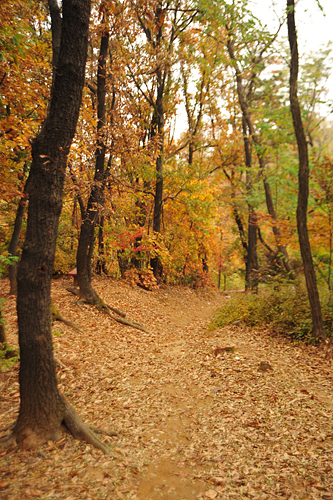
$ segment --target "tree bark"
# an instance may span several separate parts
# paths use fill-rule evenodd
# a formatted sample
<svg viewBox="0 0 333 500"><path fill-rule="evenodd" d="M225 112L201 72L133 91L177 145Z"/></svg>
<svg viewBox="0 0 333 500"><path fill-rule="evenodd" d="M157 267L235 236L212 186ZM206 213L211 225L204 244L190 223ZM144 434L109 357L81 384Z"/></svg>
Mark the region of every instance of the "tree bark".
<svg viewBox="0 0 333 500"><path fill-rule="evenodd" d="M48 440L58 439L62 422L70 424L71 408L57 389L56 368L53 353L50 308L50 293L59 218L62 206L62 196L67 159L74 134L78 118L84 81L90 11L90 0L63 0L62 13L63 13L60 51L49 109L41 131L32 143L32 162L30 174L27 232L18 273L18 293L17 306L21 363L19 377L21 398L19 415L14 431L14 435L18 444L23 448L32 448Z"/></svg>
<svg viewBox="0 0 333 500"><path fill-rule="evenodd" d="M164 93L167 70L159 68L156 73L157 79L157 93L155 106L157 131L159 138L159 154L156 160L156 180L154 200L153 227L153 231L160 233L161 231L161 227L163 203L163 178L164 144ZM159 47L162 40L162 34L164 14L162 7L162 3L158 2L156 7L155 18L155 22L157 30L156 41L156 46ZM151 264L155 278L159 279L162 272L162 268L159 256L157 256L151 259Z"/></svg>
<svg viewBox="0 0 333 500"><path fill-rule="evenodd" d="M59 59L61 41L62 25L61 11L57 0L48 0L48 4L51 18L52 44L52 53L53 75L53 83L54 85L57 64Z"/></svg>
<svg viewBox="0 0 333 500"><path fill-rule="evenodd" d="M23 195L20 200L17 210L14 225L14 227L10 243L8 248L8 252L13 256L17 256L17 252L22 224L25 208L28 196L28 192L29 176L24 186ZM18 266L16 262L14 262L9 266L10 294L15 296L17 293L17 270Z"/></svg>
<svg viewBox="0 0 333 500"><path fill-rule="evenodd" d="M309 171L308 150L301 115L297 92L298 70L298 49L296 28L295 21L295 4L294 0L287 0L287 13L288 35L291 54L290 69L290 104L294 128L297 141L299 156L298 187L297 222L297 226L301 253L306 281L308 296L311 309L313 325L313 332L317 340L324 340L326 337L324 332L322 315L316 278L312 257L307 225L307 213L309 190Z"/></svg>
<svg viewBox="0 0 333 500"><path fill-rule="evenodd" d="M95 228L104 204L103 194L105 177L105 142L103 137L106 117L106 60L108 51L109 39L109 32L105 29L101 38L100 51L98 60L97 83L97 98L98 102L97 109L98 120L97 125L97 131L98 135L97 140L95 156L95 170L94 183L89 198L84 220L82 221L77 253L77 274L80 291L80 296L92 304L101 307L101 301L91 284L91 262L95 240Z"/></svg>
<svg viewBox="0 0 333 500"><path fill-rule="evenodd" d="M5 330L4 321L2 314L1 305L0 306L0 343L2 343L5 347L7 342Z"/></svg>
<svg viewBox="0 0 333 500"><path fill-rule="evenodd" d="M258 291L258 277L257 273L258 269L257 246L257 227L255 211L251 203L248 203L248 232L247 249L246 262L245 285L245 290L251 290L257 293ZM252 159L250 143L248 133L248 129L245 117L243 116L242 122L244 145L246 172L246 183L247 195L251 197L252 191L252 174L251 170L252 166Z"/></svg>
<svg viewBox="0 0 333 500"><path fill-rule="evenodd" d="M98 231L98 259L96 265L96 273L100 275L104 274L107 275L108 273L105 261L104 236L104 215L100 216Z"/></svg>

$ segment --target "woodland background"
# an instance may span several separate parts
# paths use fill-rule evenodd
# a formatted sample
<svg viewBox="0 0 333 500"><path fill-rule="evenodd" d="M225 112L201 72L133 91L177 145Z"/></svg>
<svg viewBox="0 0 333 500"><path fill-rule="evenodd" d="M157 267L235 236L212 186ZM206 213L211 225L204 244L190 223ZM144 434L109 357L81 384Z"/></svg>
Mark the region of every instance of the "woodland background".
<svg viewBox="0 0 333 500"><path fill-rule="evenodd" d="M189 285L194 287L217 286L221 289L246 288L253 291L282 288L287 283L290 297L302 281L302 261L300 257L296 224L298 153L289 105L289 49L276 33L270 33L252 13L250 2L168 2L93 2L86 74L80 117L68 162L53 275L66 274L76 266L78 242L83 221L88 217L94 229L88 248L89 267L96 273L122 278L151 290L161 283ZM39 131L47 110L52 84L52 62L56 62L55 23L51 29L49 7L54 3L21 1L2 3L0 25L0 139L1 171L0 238L1 254L19 255L25 236L28 179L31 162L31 141ZM308 226L314 263L323 304L329 306L332 283L332 124L322 113L327 107L325 84L331 71L331 53L328 45L301 62L298 91L310 162L310 194L308 208ZM243 94L239 93L236 74L241 75ZM247 121L240 102L246 101Z"/></svg>
<svg viewBox="0 0 333 500"><path fill-rule="evenodd" d="M9 329L6 333L0 316L2 414L5 420L0 441L7 449L0 452L2 468L0 487L8 498L182 498L273 498L331 498L332 443L331 334L333 325L332 290L332 126L323 113L326 96L325 83L331 71L330 47L309 55L298 73L294 0L287 0L286 16L291 52L278 33L270 33L252 13L250 1L147 1L127 2L71 0L40 2L3 0L0 7L0 151L1 188L0 215L1 274L10 278L1 280L1 308ZM298 237L308 227L312 253L300 255ZM277 333L310 343L325 340L325 351L271 334ZM78 287L68 287L67 273L77 265ZM60 437L66 428L79 443ZM104 428L105 439L97 437L95 424ZM69 292L81 296L74 303ZM315 273L309 282L312 259ZM85 424L72 405L88 420Z"/></svg>

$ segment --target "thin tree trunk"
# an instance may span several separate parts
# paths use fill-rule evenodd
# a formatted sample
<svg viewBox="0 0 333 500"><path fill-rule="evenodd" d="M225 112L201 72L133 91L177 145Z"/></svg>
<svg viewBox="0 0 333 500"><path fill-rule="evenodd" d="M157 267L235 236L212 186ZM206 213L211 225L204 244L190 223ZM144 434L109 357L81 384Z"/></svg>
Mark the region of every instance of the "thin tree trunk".
<svg viewBox="0 0 333 500"><path fill-rule="evenodd" d="M0 343L2 343L5 347L7 343L7 341L5 331L4 320L2 315L1 306L0 308Z"/></svg>
<svg viewBox="0 0 333 500"><path fill-rule="evenodd" d="M268 212L272 219L273 225L273 231L278 249L282 256L283 264L291 279L296 279L291 265L286 247L281 242L281 233L278 225L276 212L274 206L270 185L266 178L266 164L263 155L263 148L260 139L255 130L249 110L245 95L242 76L235 57L231 35L231 30L227 25L227 30L229 33L229 37L227 41L227 46L230 57L233 62L235 70L238 97L243 116L245 118L249 132L256 147L257 155L263 179L266 203Z"/></svg>
<svg viewBox="0 0 333 500"><path fill-rule="evenodd" d="M297 37L295 21L295 4L294 0L287 0L287 13L288 35L291 54L290 71L290 104L294 128L297 141L299 156L298 189L297 220L298 235L308 294L311 309L313 325L313 332L317 340L324 340L326 336L324 332L322 315L316 278L312 257L307 225L307 213L309 190L309 171L308 150L301 115L297 92L298 70L298 54Z"/></svg>
<svg viewBox="0 0 333 500"><path fill-rule="evenodd" d="M257 293L258 291L258 277L257 273L258 269L257 248L257 229L256 218L253 206L248 202L248 231L247 252L246 263L245 286L245 290L252 290ZM252 174L251 170L252 166L252 158L249 138L248 136L247 125L245 117L243 115L242 123L244 143L245 160L246 168L246 186L248 198L252 193Z"/></svg>
<svg viewBox="0 0 333 500"><path fill-rule="evenodd" d="M17 252L24 213L26 204L28 196L28 192L29 176L24 186L23 195L21 198L17 209L16 216L14 224L14 228L9 246L7 251L13 256L17 256ZM10 295L17 295L17 272L18 264L15 262L9 265Z"/></svg>
<svg viewBox="0 0 333 500"><path fill-rule="evenodd" d="M73 204L72 218L71 225L71 244L70 246L71 252L74 248L74 232L76 215L77 199L78 199L76 194L74 197Z"/></svg>
<svg viewBox="0 0 333 500"><path fill-rule="evenodd" d="M163 172L164 150L164 90L165 86L166 70L159 68L156 73L157 79L157 94L155 106L156 116L157 131L159 138L159 154L156 160L156 182L154 200L153 227L153 231L160 233L161 231L161 227L163 203ZM158 2L156 7L155 20L156 26L158 30L156 38L156 45L159 46L162 40L162 34L164 13L163 11L161 2ZM151 264L155 278L159 279L162 272L162 268L159 256L157 256L151 259Z"/></svg>
<svg viewBox="0 0 333 500"><path fill-rule="evenodd" d="M77 253L77 274L80 291L80 296L92 304L100 306L101 300L91 285L91 262L95 241L95 228L104 204L103 194L105 170L105 144L103 136L103 131L105 126L106 112L106 60L108 51L109 39L109 34L106 29L102 34L98 61L97 84L97 98L98 102L97 111L98 117L97 130L98 134L96 147L95 160L96 158L95 169L94 184L91 191L86 212L81 227Z"/></svg>
<svg viewBox="0 0 333 500"><path fill-rule="evenodd" d="M101 216L100 218L98 230L98 259L96 265L96 270L97 274L102 275L103 272L106 276L107 274L107 270L105 262L104 243L104 216Z"/></svg>

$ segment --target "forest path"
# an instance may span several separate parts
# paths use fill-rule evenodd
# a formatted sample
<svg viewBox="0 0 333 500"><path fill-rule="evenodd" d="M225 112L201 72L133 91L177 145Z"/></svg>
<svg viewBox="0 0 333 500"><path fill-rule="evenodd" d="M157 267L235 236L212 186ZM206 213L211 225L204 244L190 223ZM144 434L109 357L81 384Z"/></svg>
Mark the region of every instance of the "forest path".
<svg viewBox="0 0 333 500"><path fill-rule="evenodd" d="M106 279L95 279L94 286L107 303L126 311L129 319L141 322L149 331L145 333L111 322L108 317L87 306L80 309L72 303L73 297L66 291L67 279L54 281L52 291L53 300L64 316L77 324L84 333L79 333L59 322L53 326L56 357L67 366L58 370L60 388L85 421L96 426L120 431L120 438L107 438L113 446L114 456L107 456L85 444L64 436L57 444L49 443L36 452L0 451L0 498L10 500L26 498L65 499L111 499L154 500L161 499L190 500L198 498L227 500L244 498L263 499L333 499L333 377L331 366L316 348L295 346L280 338L271 338L268 331L256 331L238 326L209 331L208 325L216 308L226 299L217 294L197 294L193 290L165 287L151 293ZM0 373L1 408L0 415L1 427L12 422L17 412L19 398L16 366L11 371ZM15 345L15 300L6 296L5 313L11 343ZM234 346L234 351L214 355L217 347ZM273 370L260 371L260 363L268 361ZM9 289L6 279L0 284L3 297Z"/></svg>

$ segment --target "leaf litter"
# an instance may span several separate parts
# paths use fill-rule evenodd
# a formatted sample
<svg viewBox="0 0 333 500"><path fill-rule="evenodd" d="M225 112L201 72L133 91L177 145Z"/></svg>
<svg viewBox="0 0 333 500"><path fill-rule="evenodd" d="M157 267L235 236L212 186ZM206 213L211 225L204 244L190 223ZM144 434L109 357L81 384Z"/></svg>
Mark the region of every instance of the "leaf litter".
<svg viewBox="0 0 333 500"><path fill-rule="evenodd" d="M112 499L150 500L161 499L190 500L198 498L224 500L245 498L262 499L333 499L333 381L331 365L317 348L293 344L280 337L271 337L269 330L253 330L236 325L213 331L207 329L216 308L226 299L217 294L197 293L186 288L165 287L149 292L108 278L94 280L93 286L105 301L125 312L130 320L139 322L147 328L147 334L119 324L89 306L76 307L66 289L68 278L52 281L52 298L62 315L75 323L81 331L76 331L61 323L53 323L55 357L62 363L57 368L59 388L89 425L118 432L118 436L102 437L112 448L112 455L107 455L66 435L56 443L51 442L34 451L0 450L0 498L4 500L29 499ZM0 372L0 415L1 429L10 425L17 416L19 405L18 364ZM4 309L8 340L15 348L18 344L15 299L8 296L8 280L0 280L1 297L5 298Z"/></svg>

